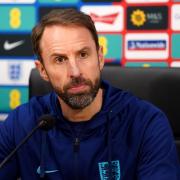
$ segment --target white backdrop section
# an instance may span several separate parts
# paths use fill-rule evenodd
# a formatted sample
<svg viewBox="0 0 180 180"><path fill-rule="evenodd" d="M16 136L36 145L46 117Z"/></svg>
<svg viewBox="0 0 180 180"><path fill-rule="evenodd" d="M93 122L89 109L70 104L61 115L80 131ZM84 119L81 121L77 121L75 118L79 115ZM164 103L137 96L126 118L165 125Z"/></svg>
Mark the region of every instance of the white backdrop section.
<svg viewBox="0 0 180 180"><path fill-rule="evenodd" d="M126 0L127 3L160 3L169 2L169 0Z"/></svg>
<svg viewBox="0 0 180 180"><path fill-rule="evenodd" d="M180 68L180 62L179 61L175 61L171 63L171 67L175 67L178 68L176 67Z"/></svg>
<svg viewBox="0 0 180 180"><path fill-rule="evenodd" d="M175 31L178 30L176 31L180 30L180 5L174 5L172 6L171 21L171 26L174 31Z"/></svg>
<svg viewBox="0 0 180 180"><path fill-rule="evenodd" d="M28 86L29 77L31 69L35 67L34 60L18 60L10 59L4 60L0 59L0 75L1 73L0 80L0 86L17 85L24 86Z"/></svg>
<svg viewBox="0 0 180 180"><path fill-rule="evenodd" d="M13 4L11 3L18 4L20 3L25 4L30 4L35 2L37 0L0 0L0 4L5 4L3 3L8 4L8 3Z"/></svg>

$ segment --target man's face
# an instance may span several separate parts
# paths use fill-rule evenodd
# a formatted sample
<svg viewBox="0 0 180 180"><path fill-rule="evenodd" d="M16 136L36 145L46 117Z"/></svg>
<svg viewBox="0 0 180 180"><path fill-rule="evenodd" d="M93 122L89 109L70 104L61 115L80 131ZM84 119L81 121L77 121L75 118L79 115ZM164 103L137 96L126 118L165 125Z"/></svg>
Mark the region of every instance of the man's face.
<svg viewBox="0 0 180 180"><path fill-rule="evenodd" d="M95 98L100 86L100 71L103 69L104 61L101 48L97 51L96 46L91 34L87 29L83 27L73 26L68 26L54 25L46 28L41 39L40 45L42 60L43 58L43 64L36 60L36 65L39 70L41 75L45 80L50 81L55 91L58 95L60 99L64 101L67 105L73 109L82 109L89 105Z"/></svg>

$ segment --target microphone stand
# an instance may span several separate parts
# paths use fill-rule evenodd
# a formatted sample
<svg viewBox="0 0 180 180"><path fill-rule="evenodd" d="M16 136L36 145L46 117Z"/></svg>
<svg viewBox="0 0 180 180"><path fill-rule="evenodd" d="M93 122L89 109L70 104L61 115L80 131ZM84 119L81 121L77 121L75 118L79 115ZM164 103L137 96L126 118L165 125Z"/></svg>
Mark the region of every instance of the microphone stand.
<svg viewBox="0 0 180 180"><path fill-rule="evenodd" d="M29 134L22 140L10 154L0 163L0 170L4 165L5 164L10 160L9 159L15 154L17 150L19 150L20 147L29 139L38 128L44 125L44 121L41 121L37 126L33 128Z"/></svg>

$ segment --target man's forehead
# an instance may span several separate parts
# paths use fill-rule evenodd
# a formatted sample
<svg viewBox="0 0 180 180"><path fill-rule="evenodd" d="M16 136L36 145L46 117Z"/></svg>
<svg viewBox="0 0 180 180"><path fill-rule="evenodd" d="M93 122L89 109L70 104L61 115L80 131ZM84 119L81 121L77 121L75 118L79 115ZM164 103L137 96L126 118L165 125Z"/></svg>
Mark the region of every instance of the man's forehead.
<svg viewBox="0 0 180 180"><path fill-rule="evenodd" d="M56 25L52 25L54 26L49 26L45 28L41 38L41 40L46 39L49 41L50 40L61 40L61 42L72 41L79 39L79 41L94 41L92 36L90 32L87 28L79 26L68 26Z"/></svg>
<svg viewBox="0 0 180 180"><path fill-rule="evenodd" d="M89 52L91 52L92 51L92 47L84 46L86 47L78 48L77 48L70 52L73 53L71 52L75 53L78 53L83 51L86 52L84 51ZM67 49L62 49L64 48L60 49L56 52L52 53L51 57L52 56L61 55L67 55L68 53Z"/></svg>

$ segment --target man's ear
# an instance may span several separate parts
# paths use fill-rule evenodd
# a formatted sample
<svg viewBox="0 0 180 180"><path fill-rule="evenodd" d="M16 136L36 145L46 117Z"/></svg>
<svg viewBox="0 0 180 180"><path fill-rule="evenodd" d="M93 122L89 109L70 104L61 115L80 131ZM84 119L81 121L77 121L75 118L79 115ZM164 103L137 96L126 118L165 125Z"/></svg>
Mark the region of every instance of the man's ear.
<svg viewBox="0 0 180 180"><path fill-rule="evenodd" d="M100 70L102 70L104 66L104 59L103 50L103 46L99 46L98 54L99 60Z"/></svg>
<svg viewBox="0 0 180 180"><path fill-rule="evenodd" d="M46 71L44 67L44 66L40 60L35 60L35 65L39 72L41 77L42 77L42 79L46 80L44 81L49 81L49 79Z"/></svg>

